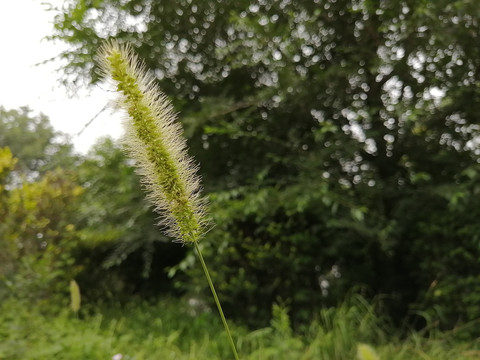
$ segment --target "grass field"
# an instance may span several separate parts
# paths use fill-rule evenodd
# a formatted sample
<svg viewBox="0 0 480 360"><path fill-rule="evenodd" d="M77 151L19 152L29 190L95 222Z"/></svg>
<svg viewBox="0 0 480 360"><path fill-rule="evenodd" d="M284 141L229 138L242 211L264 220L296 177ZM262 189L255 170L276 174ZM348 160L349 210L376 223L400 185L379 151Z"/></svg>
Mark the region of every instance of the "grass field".
<svg viewBox="0 0 480 360"><path fill-rule="evenodd" d="M57 313L28 307L18 302L8 301L1 304L0 321L0 359L37 360L43 359L154 360L162 359L199 360L231 359L231 353L221 324L215 313L208 311L198 314L186 302L172 299L150 304L143 301L133 301L125 305L105 305L94 310L82 309L78 316L66 309ZM412 332L402 339L395 335L375 314L371 306L361 299L356 299L338 308L321 310L310 324L296 333L292 331L286 310L280 307L273 307L271 326L251 331L233 324L232 328L241 359L289 359L340 359L434 360L480 359L480 345L478 341L460 342L454 338L455 332L442 333L430 330L428 337L423 333ZM358 352L359 344L369 344L374 351L361 356Z"/></svg>

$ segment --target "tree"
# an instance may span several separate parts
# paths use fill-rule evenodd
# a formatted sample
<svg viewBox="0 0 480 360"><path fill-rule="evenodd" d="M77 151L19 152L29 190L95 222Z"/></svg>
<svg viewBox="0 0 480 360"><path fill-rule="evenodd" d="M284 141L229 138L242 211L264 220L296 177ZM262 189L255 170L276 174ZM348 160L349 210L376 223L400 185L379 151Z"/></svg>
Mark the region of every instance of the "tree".
<svg viewBox="0 0 480 360"><path fill-rule="evenodd" d="M13 154L17 159L17 166L14 172L20 177L25 176L32 179L35 178L49 170L53 170L57 167L70 168L75 161L73 153L73 148L66 135L54 130L46 116L42 114L32 115L32 111L27 107L23 107L17 110L7 110L0 106L0 145L9 147Z"/></svg>
<svg viewBox="0 0 480 360"><path fill-rule="evenodd" d="M70 170L77 159L72 153L72 146L67 142L62 142L62 134L54 131L45 115L30 116L31 111L27 107L16 110L6 110L0 107L0 143L7 146L0 149L0 297L9 296L38 303L55 299L50 304L58 304L63 301L55 296L66 293L69 282L79 271L79 265L74 263L72 252L78 240L73 214L77 200L82 191L75 181L74 175Z"/></svg>
<svg viewBox="0 0 480 360"><path fill-rule="evenodd" d="M132 43L158 78L160 85L181 112L193 155L200 161L206 189L211 193L213 211L218 224L205 244L212 252L231 311L238 311L238 298L244 305L240 311L262 317L277 297L292 299L291 309L298 318L309 316L308 309L340 299L353 284L365 284L372 294L388 293L391 314L400 319L413 309L430 309L441 303L446 312L461 301L460 285L449 280L458 276L478 284L468 271L459 271L458 262L478 269L476 228L469 212L478 205L471 179L476 177L480 151L478 147L479 62L478 35L480 12L474 1L420 1L400 0L373 2L368 0L304 1L216 1L196 3L181 0L170 5L160 1L139 0L127 2L70 0L56 18L56 32L52 37L74 45L60 56L66 60L64 80L75 74L75 83L96 81L94 59L99 43L110 36ZM445 303L432 296L432 284L444 285ZM477 318L480 313L474 310L460 314L463 319ZM439 270L455 258L447 270ZM444 324L453 325L456 321L450 318Z"/></svg>

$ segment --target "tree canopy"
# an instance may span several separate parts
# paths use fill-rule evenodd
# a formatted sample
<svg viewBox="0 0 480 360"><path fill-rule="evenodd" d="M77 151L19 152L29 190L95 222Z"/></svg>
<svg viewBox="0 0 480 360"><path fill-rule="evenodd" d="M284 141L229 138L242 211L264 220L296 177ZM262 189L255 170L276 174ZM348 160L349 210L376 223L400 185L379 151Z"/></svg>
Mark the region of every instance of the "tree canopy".
<svg viewBox="0 0 480 360"><path fill-rule="evenodd" d="M68 0L56 16L54 38L72 45L60 57L66 60L63 80L69 87L97 81L95 58L99 43L111 37L132 43L180 113L192 154L201 164L201 171L217 225L203 244L210 252L227 303L239 316L261 319L278 298L288 300L297 318L307 317L309 309L339 300L354 285L364 285L370 294L387 294L387 302L393 317L402 318L419 310L433 311L446 325L480 316L477 295L465 295L465 289L479 287L478 207L480 74L479 38L480 10L473 0L445 1L371 0L259 1L152 1Z"/></svg>
<svg viewBox="0 0 480 360"><path fill-rule="evenodd" d="M7 110L0 106L0 146L8 146L16 159L17 159L15 172L19 175L34 178L40 174L59 166L66 168L72 165L75 161L72 144L71 146L66 135L54 130L47 117L43 114L32 114L32 110L27 107L23 107L17 110Z"/></svg>

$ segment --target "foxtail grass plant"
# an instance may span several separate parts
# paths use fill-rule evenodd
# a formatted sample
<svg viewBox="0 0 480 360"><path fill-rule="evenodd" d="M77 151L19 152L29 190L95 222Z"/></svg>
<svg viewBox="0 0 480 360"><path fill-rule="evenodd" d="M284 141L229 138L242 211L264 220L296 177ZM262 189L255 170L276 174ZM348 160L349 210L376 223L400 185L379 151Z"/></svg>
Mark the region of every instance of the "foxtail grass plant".
<svg viewBox="0 0 480 360"><path fill-rule="evenodd" d="M112 41L104 44L99 51L99 62L104 79L112 81L119 95L117 104L127 113L125 142L127 153L135 160L138 171L148 192L148 197L161 219L160 225L165 229L166 233L181 243L194 246L219 312L235 359L239 359L230 331L214 286L199 246L199 241L206 231L209 223L206 214L204 201L200 195L200 181L196 166L186 152L186 142L182 135L182 129L172 106L167 98L155 83L155 79L147 70L129 45L121 45Z"/></svg>

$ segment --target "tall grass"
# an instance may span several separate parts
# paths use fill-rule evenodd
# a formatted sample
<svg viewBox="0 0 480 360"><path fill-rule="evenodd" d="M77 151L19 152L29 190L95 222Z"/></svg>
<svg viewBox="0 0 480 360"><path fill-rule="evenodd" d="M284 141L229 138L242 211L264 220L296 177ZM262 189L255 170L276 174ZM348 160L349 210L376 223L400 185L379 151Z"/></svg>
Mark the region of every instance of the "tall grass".
<svg viewBox="0 0 480 360"><path fill-rule="evenodd" d="M159 359L198 360L225 360L231 353L221 325L210 311L195 314L186 301L176 299L164 300L154 303L137 300L124 305L110 304L89 314L83 308L77 318L70 310L60 311L55 317L44 315L40 309L31 309L17 302L7 301L0 305L0 359L19 360L75 359L110 360L114 355L121 354L123 360L155 360ZM358 357L358 344L365 344L371 347L380 360L471 360L480 358L480 344L473 342L460 342L455 339L454 332L440 333L428 337L414 331L407 338L401 339L394 334L386 323L376 315L374 309L361 298L354 298L341 306L319 311L310 324L298 332L292 332L287 309L277 306L273 307L271 325L265 328L252 331L237 326L233 327L238 335L238 350L246 360L365 360Z"/></svg>

